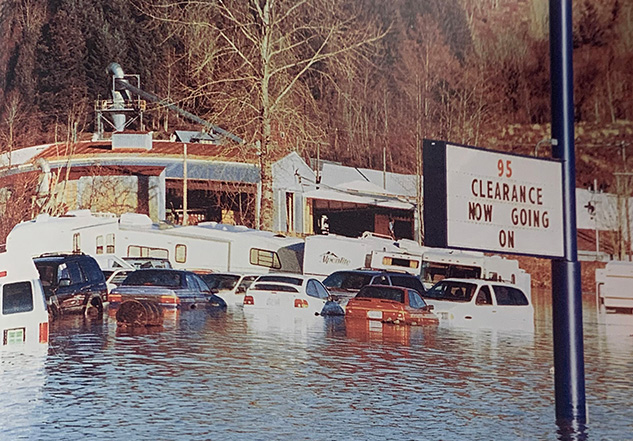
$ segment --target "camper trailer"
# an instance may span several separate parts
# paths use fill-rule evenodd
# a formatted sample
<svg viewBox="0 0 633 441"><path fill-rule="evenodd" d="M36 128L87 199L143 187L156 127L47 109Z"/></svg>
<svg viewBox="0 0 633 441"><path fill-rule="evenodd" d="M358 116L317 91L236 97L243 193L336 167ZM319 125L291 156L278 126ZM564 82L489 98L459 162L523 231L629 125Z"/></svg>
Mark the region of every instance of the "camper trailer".
<svg viewBox="0 0 633 441"><path fill-rule="evenodd" d="M43 290L38 272L30 256L17 252L5 252L0 254L0 349L26 346L33 347L48 343L49 333L49 321L47 308Z"/></svg>
<svg viewBox="0 0 633 441"><path fill-rule="evenodd" d="M531 279L529 274L519 268L518 261L497 256L488 256L480 252L435 248L422 246L411 240L402 239L396 242L385 236L365 233L360 238L352 238L334 235L322 235L310 236L305 239L304 273L323 278L335 271L349 269L366 268L383 269L393 271L403 271L420 277L426 289L445 278L476 278L509 282L519 285L529 297L531 290Z"/></svg>
<svg viewBox="0 0 633 441"><path fill-rule="evenodd" d="M193 226L177 226L153 223L148 216L135 213L125 213L118 218L113 215L95 215L86 210L79 210L60 217L40 215L36 219L18 224L7 237L7 249L21 249L34 257L43 253L58 252L82 252L97 257L101 255L115 255L119 257L148 257L168 259L174 268L180 269L266 273L272 271L301 273L303 252L303 239L289 238L240 226L227 225L209 222Z"/></svg>
<svg viewBox="0 0 633 441"><path fill-rule="evenodd" d="M402 251L398 253L377 251L373 251L370 257L370 267L376 268L405 271L419 276L427 290L443 278L474 278L508 282L518 285L529 297L531 293L531 276L523 270L519 268L518 261L495 255L489 256L479 252L417 246L413 248L401 243Z"/></svg>
<svg viewBox="0 0 633 441"><path fill-rule="evenodd" d="M596 302L598 311L605 312L633 313L633 262L619 261L611 261L606 264L605 268L596 269Z"/></svg>
<svg viewBox="0 0 633 441"><path fill-rule="evenodd" d="M360 238L353 238L331 234L309 236L305 238L304 261L303 270L304 274L314 276L322 280L335 271L369 267L371 254L374 251L383 251L398 252L399 248L391 238L366 232Z"/></svg>

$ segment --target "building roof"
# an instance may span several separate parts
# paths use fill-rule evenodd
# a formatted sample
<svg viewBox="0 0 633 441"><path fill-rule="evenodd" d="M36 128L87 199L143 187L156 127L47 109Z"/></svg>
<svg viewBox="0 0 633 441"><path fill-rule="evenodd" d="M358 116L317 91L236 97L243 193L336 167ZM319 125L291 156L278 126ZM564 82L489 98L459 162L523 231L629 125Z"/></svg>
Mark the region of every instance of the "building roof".
<svg viewBox="0 0 633 441"><path fill-rule="evenodd" d="M380 188L382 193L386 194L412 197L416 197L416 186L417 176L390 172L383 173L383 171L344 166L332 163L324 163L321 172L321 183L328 186L342 189L347 188L352 189L351 186L359 186L358 181L364 181L373 184L373 188Z"/></svg>
<svg viewBox="0 0 633 441"><path fill-rule="evenodd" d="M99 167L98 174L103 175L136 175L157 176L164 172L166 178L183 178L183 167L184 143L168 141L152 140L151 149L139 148L118 148L113 150L111 140L102 141L86 141L74 143L62 143L42 145L19 150L0 156L0 167L11 164L11 168L0 168L0 181L5 181L20 173L41 172L42 160L52 169L70 168L70 179L77 179L82 176L89 176L95 167ZM254 183L259 182L259 157L245 146L206 144L187 144L187 176L191 179L211 180Z"/></svg>
<svg viewBox="0 0 633 441"><path fill-rule="evenodd" d="M184 143L168 141L153 140L151 150L132 148L120 148L113 151L111 141L98 141L80 142L72 144L60 143L51 145L34 156L33 161L41 158L51 161L61 159L66 160L69 156L74 159L99 156L106 158L110 156L143 158L152 157L182 157L184 152ZM256 153L245 146L207 144L193 143L187 145L187 157L219 161L257 163L258 159Z"/></svg>

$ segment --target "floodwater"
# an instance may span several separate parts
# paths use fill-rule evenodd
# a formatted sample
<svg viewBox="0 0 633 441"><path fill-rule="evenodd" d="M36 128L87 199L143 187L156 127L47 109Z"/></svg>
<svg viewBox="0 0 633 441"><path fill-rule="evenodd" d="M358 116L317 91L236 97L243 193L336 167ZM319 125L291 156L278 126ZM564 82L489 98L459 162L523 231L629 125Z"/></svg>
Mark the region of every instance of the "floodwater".
<svg viewBox="0 0 633 441"><path fill-rule="evenodd" d="M438 327L410 327L387 325L378 328L347 324L342 317L315 317L305 320L283 319L277 316L249 316L238 308L216 313L196 309L167 317L163 329L121 332L112 316L92 322L71 316L52 324L49 349L30 353L0 353L1 395L0 440L99 439L128 440L566 440L555 422L550 293L534 293L536 315L534 331ZM596 314L592 293L583 297L584 311L586 389L589 418L586 430L573 439L633 441L633 316Z"/></svg>

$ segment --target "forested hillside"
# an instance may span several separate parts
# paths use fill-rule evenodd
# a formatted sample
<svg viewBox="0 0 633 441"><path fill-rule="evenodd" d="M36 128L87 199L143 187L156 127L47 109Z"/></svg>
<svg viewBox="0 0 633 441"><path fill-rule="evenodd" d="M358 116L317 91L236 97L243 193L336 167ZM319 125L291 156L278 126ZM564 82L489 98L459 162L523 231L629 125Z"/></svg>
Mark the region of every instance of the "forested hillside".
<svg viewBox="0 0 633 441"><path fill-rule="evenodd" d="M416 153L424 137L485 146L490 134L510 124L543 124L549 120L548 0L236 0L174 3L164 0L0 0L0 147L3 151L49 141L66 139L74 132L87 137L94 129L94 100L107 97L112 83L105 67L115 60L129 73L139 74L142 88L171 101L247 140L246 149L258 142L263 158L274 159L294 149L305 157L319 156L357 166L382 167L384 149L389 170L415 172ZM578 0L574 2L575 107L577 121L597 125L633 119L631 66L633 62L633 0ZM147 127L162 136L189 124L153 104L146 116Z"/></svg>

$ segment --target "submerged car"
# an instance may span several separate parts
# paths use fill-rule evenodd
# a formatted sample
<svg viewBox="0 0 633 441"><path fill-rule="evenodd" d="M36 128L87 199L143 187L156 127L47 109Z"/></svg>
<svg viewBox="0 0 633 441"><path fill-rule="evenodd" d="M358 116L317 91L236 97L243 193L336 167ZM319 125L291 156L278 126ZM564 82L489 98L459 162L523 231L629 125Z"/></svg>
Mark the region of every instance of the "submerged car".
<svg viewBox="0 0 633 441"><path fill-rule="evenodd" d="M102 316L104 309L107 304L107 287L104 274L94 258L82 253L63 254L55 253L41 255L33 259L40 276L48 304L49 311L52 317L56 317L63 313L81 313L87 316Z"/></svg>
<svg viewBox="0 0 633 441"><path fill-rule="evenodd" d="M247 290L243 303L245 311L254 310L265 310L314 315L320 315L327 305L333 303L329 300L330 294L323 284L315 278L308 276L296 274L271 274L259 276Z"/></svg>
<svg viewBox="0 0 633 441"><path fill-rule="evenodd" d="M248 275L233 273L206 273L199 276L206 282L210 289L214 290L215 294L223 299L229 305L242 305L246 291L250 285L260 276L256 275Z"/></svg>
<svg viewBox="0 0 633 441"><path fill-rule="evenodd" d="M413 289L422 294L424 293L424 288L420 279L414 275L400 272L369 269L358 269L354 270L343 270L334 272L324 279L323 283L328 289L332 295L332 299L340 303L342 307L345 307L348 301L356 295L363 286L370 285L390 285Z"/></svg>
<svg viewBox="0 0 633 441"><path fill-rule="evenodd" d="M221 298L214 294L204 281L195 273L183 270L152 268L154 269L139 269L129 274L109 295L110 305L115 308L125 300L154 300L164 308L173 309L194 309L198 307L207 307L226 308L226 303Z"/></svg>
<svg viewBox="0 0 633 441"><path fill-rule="evenodd" d="M360 319L388 323L413 325L438 324L439 320L433 312L433 307L427 304L416 290L401 287L382 285L365 285L346 305L345 316L349 319Z"/></svg>
<svg viewBox="0 0 633 441"><path fill-rule="evenodd" d="M529 299L520 288L509 283L478 279L449 279L441 280L425 293L425 299L427 303L434 306L435 312L442 321L489 327L499 325L505 327L518 327L533 326L534 308Z"/></svg>

